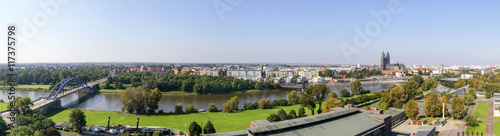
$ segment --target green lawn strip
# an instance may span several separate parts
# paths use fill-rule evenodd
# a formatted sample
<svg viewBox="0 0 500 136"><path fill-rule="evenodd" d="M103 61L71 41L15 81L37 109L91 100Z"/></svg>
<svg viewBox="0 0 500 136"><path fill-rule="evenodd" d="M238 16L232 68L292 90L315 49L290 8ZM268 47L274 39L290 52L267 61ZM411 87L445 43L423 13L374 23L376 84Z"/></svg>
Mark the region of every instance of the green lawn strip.
<svg viewBox="0 0 500 136"><path fill-rule="evenodd" d="M495 135L500 136L500 121L495 121L494 124L494 131Z"/></svg>
<svg viewBox="0 0 500 136"><path fill-rule="evenodd" d="M109 93L120 93L124 91L124 89L102 89L98 92Z"/></svg>
<svg viewBox="0 0 500 136"><path fill-rule="evenodd" d="M479 113L478 114L480 115L477 117L487 117L488 113L488 109L486 108L475 108L473 112L473 114Z"/></svg>
<svg viewBox="0 0 500 136"><path fill-rule="evenodd" d="M479 126L474 127L468 126L467 125L466 132L464 133L470 132L468 133L473 133L475 134L477 132L481 133L481 131L484 135L486 128L486 121L481 120L477 120L479 121Z"/></svg>
<svg viewBox="0 0 500 136"><path fill-rule="evenodd" d="M423 93L430 93L431 92L430 89L426 91L423 91Z"/></svg>
<svg viewBox="0 0 500 136"><path fill-rule="evenodd" d="M359 95L354 95L356 96L346 97L341 97L342 100L354 98L361 96ZM364 94L361 95L372 95L375 93L373 92L372 93Z"/></svg>
<svg viewBox="0 0 500 136"><path fill-rule="evenodd" d="M494 117L495 120L500 120L500 117Z"/></svg>
<svg viewBox="0 0 500 136"><path fill-rule="evenodd" d="M0 102L0 111L8 110L7 109L8 103L4 102Z"/></svg>
<svg viewBox="0 0 500 136"><path fill-rule="evenodd" d="M50 85L40 85L33 84L29 85L18 85L17 88L25 88L36 89L40 88L45 89L49 89Z"/></svg>
<svg viewBox="0 0 500 136"><path fill-rule="evenodd" d="M149 115L140 115L110 111L96 111L86 110L84 111L87 118L87 125L107 125L107 117L111 117L111 124L116 124L120 123L131 126L135 126L137 118L140 118L140 126L155 126L179 129L183 132L185 128L184 123L186 123L188 127L193 120L200 124L202 120L204 126L207 120L211 121L218 133L222 132L226 132L246 130L249 126L249 122L252 121L265 119L272 113L277 113L278 110L282 108L288 113L292 108L297 112L301 105L294 105L292 106L282 106L284 107L277 106L272 109L262 109L238 111L231 113L220 112L210 113L173 114ZM68 122L69 114L72 111L68 109L66 110L54 110L45 115L50 118L55 122ZM311 115L311 111L305 107L307 115ZM318 108L316 106L315 112Z"/></svg>
<svg viewBox="0 0 500 136"><path fill-rule="evenodd" d="M489 107L489 103L478 103L477 102L476 107L487 107L485 108Z"/></svg>

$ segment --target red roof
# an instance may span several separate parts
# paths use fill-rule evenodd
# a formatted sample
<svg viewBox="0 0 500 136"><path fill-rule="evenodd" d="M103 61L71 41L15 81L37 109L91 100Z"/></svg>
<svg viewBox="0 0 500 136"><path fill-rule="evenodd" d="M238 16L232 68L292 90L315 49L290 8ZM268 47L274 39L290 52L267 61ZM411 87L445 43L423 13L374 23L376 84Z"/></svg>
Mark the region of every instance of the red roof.
<svg viewBox="0 0 500 136"><path fill-rule="evenodd" d="M148 71L162 71L162 68L160 68L148 67L148 69L147 67Z"/></svg>
<svg viewBox="0 0 500 136"><path fill-rule="evenodd" d="M429 70L431 69L421 68L415 68L411 70L418 71L424 71Z"/></svg>
<svg viewBox="0 0 500 136"><path fill-rule="evenodd" d="M490 67L486 68L492 70L496 69L497 68L492 66Z"/></svg>

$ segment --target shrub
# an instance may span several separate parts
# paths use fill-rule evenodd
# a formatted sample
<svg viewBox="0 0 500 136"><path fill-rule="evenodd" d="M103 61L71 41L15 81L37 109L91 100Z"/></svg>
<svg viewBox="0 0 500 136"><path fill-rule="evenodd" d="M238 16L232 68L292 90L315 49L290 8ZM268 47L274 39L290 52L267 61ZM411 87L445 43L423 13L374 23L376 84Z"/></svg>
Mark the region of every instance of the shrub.
<svg viewBox="0 0 500 136"><path fill-rule="evenodd" d="M178 114L183 113L182 108L182 104L181 103L177 103L175 107L175 113Z"/></svg>
<svg viewBox="0 0 500 136"><path fill-rule="evenodd" d="M280 120L278 116L276 114L272 113L273 114L270 114L267 118L268 121L272 122L279 121Z"/></svg>
<svg viewBox="0 0 500 136"><path fill-rule="evenodd" d="M247 110L253 110L254 108L253 107L253 103L247 102L245 102L244 105L244 109Z"/></svg>
<svg viewBox="0 0 500 136"><path fill-rule="evenodd" d="M289 104L287 100L282 98L280 99L276 99L273 101L273 105L276 106L288 106Z"/></svg>
<svg viewBox="0 0 500 136"><path fill-rule="evenodd" d="M190 135L194 136L198 136L198 135L202 134L202 130L200 126L195 122L193 121L189 126L189 131Z"/></svg>
<svg viewBox="0 0 500 136"><path fill-rule="evenodd" d="M272 107L269 101L270 101L269 97L268 99L261 99L259 102L259 108L264 109L270 109Z"/></svg>
<svg viewBox="0 0 500 136"><path fill-rule="evenodd" d="M297 118L297 116L295 110L292 109L287 115L287 119L292 119Z"/></svg>
<svg viewBox="0 0 500 136"><path fill-rule="evenodd" d="M203 133L206 134L211 134L216 133L216 131L212 123L210 122L212 121L208 121L204 127L203 129Z"/></svg>
<svg viewBox="0 0 500 136"><path fill-rule="evenodd" d="M285 120L287 115L286 111L282 109L280 109L277 113L276 115L278 116L280 121L283 120Z"/></svg>
<svg viewBox="0 0 500 136"><path fill-rule="evenodd" d="M298 116L299 117L305 117L306 116L304 107L300 107L302 108L299 108L297 117Z"/></svg>
<svg viewBox="0 0 500 136"><path fill-rule="evenodd" d="M218 109L214 103L209 103L208 106L208 111L211 112L218 112Z"/></svg>
<svg viewBox="0 0 500 136"><path fill-rule="evenodd" d="M195 107L191 104L189 104L188 106L187 104L185 111L186 109L186 113L197 113L198 112L196 108L193 108Z"/></svg>
<svg viewBox="0 0 500 136"><path fill-rule="evenodd" d="M157 136L164 136L163 131L157 131L152 135Z"/></svg>

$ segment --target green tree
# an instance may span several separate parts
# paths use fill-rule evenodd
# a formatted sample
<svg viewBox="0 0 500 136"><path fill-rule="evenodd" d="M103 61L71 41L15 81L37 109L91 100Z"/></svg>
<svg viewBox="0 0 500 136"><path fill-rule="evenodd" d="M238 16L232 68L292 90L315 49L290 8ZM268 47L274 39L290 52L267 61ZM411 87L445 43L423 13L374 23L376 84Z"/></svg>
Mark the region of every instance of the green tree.
<svg viewBox="0 0 500 136"><path fill-rule="evenodd" d="M306 107L311 110L312 115L314 115L314 110L316 106L315 102L314 101L313 94L314 96L311 86L307 87L306 88L304 94L303 92L299 99L299 104L300 102L301 107Z"/></svg>
<svg viewBox="0 0 500 136"><path fill-rule="evenodd" d="M452 110L450 114L451 114L451 116L457 119L458 119L462 118L465 114L466 112L464 108L464 99L459 97L456 95L452 98L451 102Z"/></svg>
<svg viewBox="0 0 500 136"><path fill-rule="evenodd" d="M467 127L468 126L474 127L479 125L479 122L477 120L477 115L469 114L471 115L467 115L464 119L464 123L465 122L467 123Z"/></svg>
<svg viewBox="0 0 500 136"><path fill-rule="evenodd" d="M298 111L298 115L296 116L300 117L304 117L308 116L306 115L304 107L300 107Z"/></svg>
<svg viewBox="0 0 500 136"><path fill-rule="evenodd" d="M412 100L409 100L406 104L405 110L406 116L412 120L418 120L419 116L418 117L419 113L418 108L419 108L416 101L414 99L410 99Z"/></svg>
<svg viewBox="0 0 500 136"><path fill-rule="evenodd" d="M420 85L416 82L414 81L410 81L408 82L403 84L402 87L404 88L405 92L406 100L413 99L417 96L421 94L421 93L423 93L418 90L419 86Z"/></svg>
<svg viewBox="0 0 500 136"><path fill-rule="evenodd" d="M344 106L344 102L343 104L342 100L335 98L330 97L330 98L326 100L322 109L321 109L323 113L329 112L330 109L336 107L340 107Z"/></svg>
<svg viewBox="0 0 500 136"><path fill-rule="evenodd" d="M82 110L78 109L74 109L74 111L73 109L69 116L69 120L72 126L76 128L80 134L82 132L82 128L87 125L85 124L87 123L85 114Z"/></svg>
<svg viewBox="0 0 500 136"><path fill-rule="evenodd" d="M239 101L237 96L235 96L231 98L232 104L233 104L231 108L234 110L238 110L239 108L238 109Z"/></svg>
<svg viewBox="0 0 500 136"><path fill-rule="evenodd" d="M343 89L340 91L341 95L341 97L349 97L349 91L348 90L344 88L345 89Z"/></svg>
<svg viewBox="0 0 500 136"><path fill-rule="evenodd" d="M34 135L32 136L44 136L43 132L41 131L35 131ZM2 134L2 136L3 136L3 135Z"/></svg>
<svg viewBox="0 0 500 136"><path fill-rule="evenodd" d="M159 102L162 96L162 95L158 88L154 88L156 89L150 90L148 92L148 96L146 100L147 101L148 111L150 113L155 113L155 112L159 107Z"/></svg>
<svg viewBox="0 0 500 136"><path fill-rule="evenodd" d="M203 129L203 133L206 134L211 134L216 133L216 129L215 128L211 122L212 121L208 121L204 127Z"/></svg>
<svg viewBox="0 0 500 136"><path fill-rule="evenodd" d="M419 84L419 88L420 86L424 81L424 79L420 76L422 75L413 75L413 76L410 80L410 81L414 81L418 83Z"/></svg>
<svg viewBox="0 0 500 136"><path fill-rule="evenodd" d="M441 104L439 95L432 93L426 97L426 99L424 109L424 113L429 117L435 117L441 115L442 111L442 102Z"/></svg>
<svg viewBox="0 0 500 136"><path fill-rule="evenodd" d="M329 98L338 98L338 95L336 91L332 91L329 95Z"/></svg>
<svg viewBox="0 0 500 136"><path fill-rule="evenodd" d="M15 115L27 114L31 114L32 112L30 108L33 104L33 103L30 98L26 96L27 97L17 97L13 99L15 100L9 101L7 108L10 109L14 109L14 112L17 114Z"/></svg>
<svg viewBox="0 0 500 136"><path fill-rule="evenodd" d="M0 134L1 136L5 136L6 135L6 131L9 130L9 127L6 122L2 119L0 119Z"/></svg>
<svg viewBox="0 0 500 136"><path fill-rule="evenodd" d="M157 136L164 136L163 131L157 131L152 135Z"/></svg>
<svg viewBox="0 0 500 136"><path fill-rule="evenodd" d="M473 96L474 99L478 98L477 97L476 92L474 88L468 88L466 94L467 96L467 94Z"/></svg>
<svg viewBox="0 0 500 136"><path fill-rule="evenodd" d="M10 136L29 136L34 135L35 131L31 128L27 126L20 126L15 128L11 131Z"/></svg>
<svg viewBox="0 0 500 136"><path fill-rule="evenodd" d="M363 91L362 87L361 86L361 81L358 79L356 79L352 84L352 86L351 91L353 95L360 95Z"/></svg>
<svg viewBox="0 0 500 136"><path fill-rule="evenodd" d="M420 85L422 90L423 90L425 91L430 89L433 85L436 80L433 78L429 78L427 79Z"/></svg>
<svg viewBox="0 0 500 136"><path fill-rule="evenodd" d="M128 111L130 113L136 112L137 113L144 113L147 109L147 99L149 99L145 97L149 96L147 94L147 88L144 86L140 86L138 87L133 87L125 89L124 92L121 93L119 102L120 101L123 104L121 108L122 112L124 111Z"/></svg>
<svg viewBox="0 0 500 136"><path fill-rule="evenodd" d="M464 96L464 103L469 106L470 106L470 105L474 100L474 96L473 96L469 94L468 94Z"/></svg>
<svg viewBox="0 0 500 136"><path fill-rule="evenodd" d="M463 79L458 79L458 81L454 84L454 88L457 89L461 87L467 86L466 85L466 81Z"/></svg>
<svg viewBox="0 0 500 136"><path fill-rule="evenodd" d="M319 103L318 114L322 113L321 111L322 101L328 96L329 88L324 84L316 84L318 85L314 85L312 89L313 89L314 98L313 96L314 99L315 97L314 101Z"/></svg>
<svg viewBox="0 0 500 136"><path fill-rule="evenodd" d="M181 103L177 103L175 107L175 113L178 114L183 113L182 107L183 107Z"/></svg>
<svg viewBox="0 0 500 136"><path fill-rule="evenodd" d="M288 101L290 104L291 105L297 104L298 99L297 96L297 92L294 90L292 90L288 95Z"/></svg>
<svg viewBox="0 0 500 136"><path fill-rule="evenodd" d="M202 130L201 128L197 123L193 121L189 126L189 132L191 136L198 136L202 134Z"/></svg>

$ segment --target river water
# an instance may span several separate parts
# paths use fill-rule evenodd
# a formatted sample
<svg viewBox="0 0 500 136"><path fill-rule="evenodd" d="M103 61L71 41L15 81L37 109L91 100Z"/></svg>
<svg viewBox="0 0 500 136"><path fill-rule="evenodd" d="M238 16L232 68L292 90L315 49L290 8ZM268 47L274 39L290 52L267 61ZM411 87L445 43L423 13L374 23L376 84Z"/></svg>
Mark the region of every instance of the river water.
<svg viewBox="0 0 500 136"><path fill-rule="evenodd" d="M159 109L163 109L164 112L174 111L175 105L178 103L182 103L184 107L189 104L193 104L195 108L207 109L209 103L214 103L220 110L223 104L229 99L234 96L238 96L239 102L239 107L243 109L244 102L253 102L257 100L270 98L271 100L283 98L287 98L288 94L291 90L275 90L273 91L249 92L245 93L229 94L205 95L174 95L170 94L166 95L163 95L159 103ZM62 98L61 99L63 107L71 107L90 110L113 111L120 111L122 104L119 102L120 94L98 94L91 98L87 100L83 101L78 101L78 98L86 95L82 93L75 93ZM33 100L37 99L41 97L45 97L50 93L48 92L20 91L16 91L15 96L28 96ZM399 85L399 83L383 83L385 84L363 85L363 89L373 89L377 90L382 89L387 89L394 85ZM8 98L8 91L0 90L0 98L7 102ZM344 87L336 87L334 88L330 88L330 91L340 91ZM296 91L300 93L300 89ZM351 88L346 88L349 90Z"/></svg>

